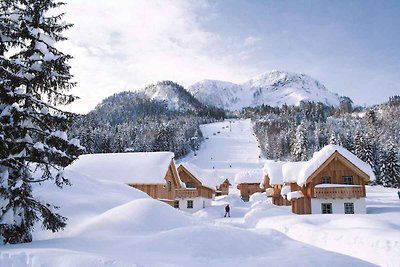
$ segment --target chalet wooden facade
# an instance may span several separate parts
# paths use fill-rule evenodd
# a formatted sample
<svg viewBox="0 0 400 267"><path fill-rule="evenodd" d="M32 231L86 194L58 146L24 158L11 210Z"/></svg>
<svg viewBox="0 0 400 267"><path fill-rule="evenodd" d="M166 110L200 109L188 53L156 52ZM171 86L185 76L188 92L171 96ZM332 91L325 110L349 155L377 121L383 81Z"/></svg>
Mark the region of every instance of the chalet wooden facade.
<svg viewBox="0 0 400 267"><path fill-rule="evenodd" d="M239 189L240 193L240 198L241 196L242 200L246 202L249 201L251 195L255 193L260 193L265 191L264 189L260 188L260 183L241 183L237 185L237 189Z"/></svg>
<svg viewBox="0 0 400 267"><path fill-rule="evenodd" d="M260 193L265 191L265 190L260 184L260 180L262 179L263 175L263 174L262 170L253 170L249 171L243 172L236 174L235 181L236 185L237 183L237 188L240 192L240 195L243 201L249 201L251 195L255 193Z"/></svg>
<svg viewBox="0 0 400 267"><path fill-rule="evenodd" d="M180 182L180 178L178 173L173 159L171 159L164 177L159 183L127 183L130 186L140 190L148 194L152 198L160 200L173 206L174 202L177 197L177 191L182 189L182 186Z"/></svg>
<svg viewBox="0 0 400 267"><path fill-rule="evenodd" d="M225 179L221 184L216 187L216 196L230 195L229 194L229 188L231 185L230 181L227 179Z"/></svg>
<svg viewBox="0 0 400 267"><path fill-rule="evenodd" d="M176 190L176 202L175 207L182 209L193 210L198 210L207 207L211 205L211 201L215 198L216 191L211 187L204 185L200 179L202 177L197 177L192 174L183 164L178 167L178 173L181 180L185 185L185 188L181 188Z"/></svg>
<svg viewBox="0 0 400 267"><path fill-rule="evenodd" d="M314 155L310 161L295 165L288 163L283 166L283 173L286 184L290 186L290 191L287 195L287 199L290 200L292 207L292 212L298 214L324 214L341 213L345 214L366 213L365 201L366 193L365 184L375 177L370 167L359 159L353 154L341 147L337 146L329 145Z"/></svg>

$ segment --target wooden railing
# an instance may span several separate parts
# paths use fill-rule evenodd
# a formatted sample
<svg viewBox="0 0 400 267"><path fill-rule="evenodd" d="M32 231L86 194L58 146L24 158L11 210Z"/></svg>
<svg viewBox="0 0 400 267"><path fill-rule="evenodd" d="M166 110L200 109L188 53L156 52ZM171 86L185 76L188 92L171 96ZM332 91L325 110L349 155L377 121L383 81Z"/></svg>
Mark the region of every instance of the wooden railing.
<svg viewBox="0 0 400 267"><path fill-rule="evenodd" d="M199 196L199 193L197 189L186 189L182 188L184 189L176 189L176 197L179 198L194 198Z"/></svg>
<svg viewBox="0 0 400 267"><path fill-rule="evenodd" d="M349 187L345 186L341 187L339 186L337 187L318 187L314 188L314 197L317 198L326 198L324 199L333 198L357 198L364 197L362 186L353 186Z"/></svg>

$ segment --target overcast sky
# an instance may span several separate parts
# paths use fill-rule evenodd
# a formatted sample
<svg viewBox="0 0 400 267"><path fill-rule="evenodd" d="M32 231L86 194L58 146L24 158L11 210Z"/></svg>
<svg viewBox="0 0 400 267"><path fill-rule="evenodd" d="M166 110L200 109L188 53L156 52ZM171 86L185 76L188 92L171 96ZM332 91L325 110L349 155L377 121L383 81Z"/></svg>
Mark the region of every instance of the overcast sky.
<svg viewBox="0 0 400 267"><path fill-rule="evenodd" d="M330 90L350 97L358 104L372 104L384 102L392 95L400 93L400 1L364 1L325 1L243 0L215 1L199 0L189 1L167 0L98 0L94 1L66 0L67 4L61 10L66 12L66 21L74 24L73 28L64 34L70 39L60 45L60 49L75 57L70 63L78 86L71 92L82 98L71 105L68 109L76 112L85 113L91 110L104 98L120 91L137 89L161 80L172 80L186 86L203 79L216 79L240 83L256 75L272 70L283 70L308 74L321 82Z"/></svg>

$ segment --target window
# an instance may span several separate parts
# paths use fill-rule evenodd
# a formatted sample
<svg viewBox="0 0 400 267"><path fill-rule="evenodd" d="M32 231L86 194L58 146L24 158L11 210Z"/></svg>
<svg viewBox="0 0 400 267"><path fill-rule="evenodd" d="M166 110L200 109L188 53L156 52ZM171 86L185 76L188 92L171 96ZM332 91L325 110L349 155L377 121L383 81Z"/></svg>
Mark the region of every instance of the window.
<svg viewBox="0 0 400 267"><path fill-rule="evenodd" d="M345 214L354 214L354 203L344 203L344 210Z"/></svg>
<svg viewBox="0 0 400 267"><path fill-rule="evenodd" d="M187 208L188 208L192 209L193 207L193 200L188 200L187 203Z"/></svg>
<svg viewBox="0 0 400 267"><path fill-rule="evenodd" d="M174 208L178 208L179 210L179 201L174 201Z"/></svg>
<svg viewBox="0 0 400 267"><path fill-rule="evenodd" d="M322 177L321 182L323 184L331 184L331 177Z"/></svg>
<svg viewBox="0 0 400 267"><path fill-rule="evenodd" d="M321 207L322 214L332 214L332 203L323 203L322 202Z"/></svg>
<svg viewBox="0 0 400 267"><path fill-rule="evenodd" d="M194 183L192 182L186 182L186 188L195 188Z"/></svg>
<svg viewBox="0 0 400 267"><path fill-rule="evenodd" d="M350 185L354 184L353 183L353 177L351 176L346 176L342 177L343 179L343 184Z"/></svg>

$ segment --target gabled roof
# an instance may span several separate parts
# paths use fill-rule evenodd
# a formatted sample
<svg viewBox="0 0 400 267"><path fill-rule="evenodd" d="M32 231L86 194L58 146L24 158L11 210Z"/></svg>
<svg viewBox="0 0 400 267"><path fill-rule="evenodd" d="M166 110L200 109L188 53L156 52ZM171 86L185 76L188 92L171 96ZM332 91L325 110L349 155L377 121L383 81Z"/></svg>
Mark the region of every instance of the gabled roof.
<svg viewBox="0 0 400 267"><path fill-rule="evenodd" d="M270 185L280 185L284 183L283 178L283 174L282 167L286 162L281 161L267 160L264 165L264 170L263 168L264 174L268 176L270 181Z"/></svg>
<svg viewBox="0 0 400 267"><path fill-rule="evenodd" d="M283 164L284 182L296 182L300 186L306 184L309 179L321 166L330 162L335 156L336 152L342 160L347 164L352 166L358 169L361 173L363 177L367 177L371 180L375 180L375 176L371 168L368 164L364 162L352 153L344 148L340 146L334 145L327 145L319 151L315 153L309 161Z"/></svg>
<svg viewBox="0 0 400 267"><path fill-rule="evenodd" d="M211 189L216 190L216 187L221 185L224 181L226 179L222 176L219 176L217 170L213 170L209 171L202 169L193 164L189 163L181 163L180 167L181 166L191 173L196 179L200 181L202 185Z"/></svg>
<svg viewBox="0 0 400 267"><path fill-rule="evenodd" d="M136 152L134 153L118 153L90 154L82 155L71 165L66 168L98 179L116 181L125 183L138 184L165 184L165 177L174 155L172 152Z"/></svg>

